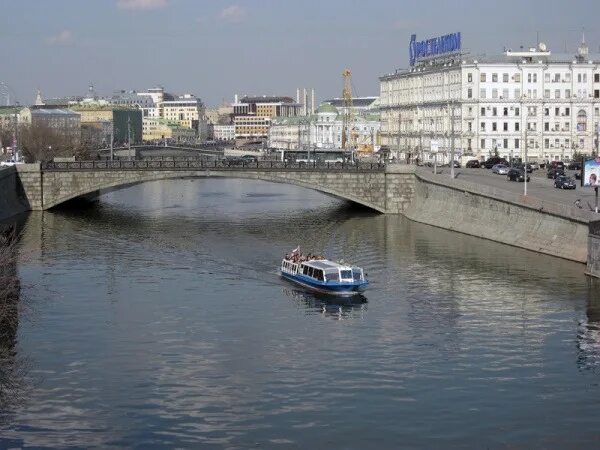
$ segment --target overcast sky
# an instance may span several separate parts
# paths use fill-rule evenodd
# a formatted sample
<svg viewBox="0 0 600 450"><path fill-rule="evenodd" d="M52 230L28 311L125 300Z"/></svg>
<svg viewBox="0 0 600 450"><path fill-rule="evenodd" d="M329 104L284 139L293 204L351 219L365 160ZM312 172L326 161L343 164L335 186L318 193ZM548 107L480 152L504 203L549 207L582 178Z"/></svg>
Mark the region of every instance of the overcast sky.
<svg viewBox="0 0 600 450"><path fill-rule="evenodd" d="M8 84L21 104L33 103L38 87L45 97L83 95L91 82L99 95L109 95L116 89L139 90L161 84L168 92L197 94L208 106L231 100L234 94L274 94L295 96L296 87L315 87L318 100L341 95L342 71L346 66L352 70L356 96L378 95L378 77L408 65L408 42L413 32L420 40L461 30L463 47L472 53L498 54L505 48L535 45L537 31L552 51L575 51L584 27L590 51L597 52L600 44L600 0L439 0L419 1L397 0L102 0L0 0L0 81Z"/></svg>

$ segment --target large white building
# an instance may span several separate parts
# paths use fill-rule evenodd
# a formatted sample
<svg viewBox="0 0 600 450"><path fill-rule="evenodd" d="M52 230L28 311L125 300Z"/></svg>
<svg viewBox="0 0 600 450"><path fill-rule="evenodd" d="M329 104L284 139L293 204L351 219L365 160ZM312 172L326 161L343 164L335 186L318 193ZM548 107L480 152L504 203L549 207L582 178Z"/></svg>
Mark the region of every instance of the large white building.
<svg viewBox="0 0 600 450"><path fill-rule="evenodd" d="M341 112L329 102L325 102L320 105L315 114L304 117L283 117L274 119L269 131L268 147L272 149L281 150L294 150L308 146L313 149L341 149L342 143L343 120ZM379 149L379 136L381 124L379 115L374 111L364 111L354 119L353 134L353 142L357 150L370 153Z"/></svg>
<svg viewBox="0 0 600 450"><path fill-rule="evenodd" d="M401 159L410 156L426 161L448 161L453 147L456 158L486 158L495 154L507 158L524 157L525 149L530 160L567 160L572 158L574 153L591 153L598 148L598 124L600 117L600 61L591 61L584 41L574 57L553 56L544 44L526 50L508 51L499 58L468 58L455 52L448 55L417 59L412 68L380 77L382 124L382 143Z"/></svg>

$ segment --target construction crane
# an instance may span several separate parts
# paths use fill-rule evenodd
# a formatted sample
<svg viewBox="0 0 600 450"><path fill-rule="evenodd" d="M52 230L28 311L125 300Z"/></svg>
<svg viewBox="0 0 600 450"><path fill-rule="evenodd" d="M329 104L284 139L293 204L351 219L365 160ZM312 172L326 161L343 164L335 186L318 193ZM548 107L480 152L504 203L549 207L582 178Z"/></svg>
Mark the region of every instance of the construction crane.
<svg viewBox="0 0 600 450"><path fill-rule="evenodd" d="M353 151L355 143L354 128L355 123L353 103L352 88L351 72L348 68L343 71L344 84L342 96L344 108L343 115L342 140L342 149L351 148Z"/></svg>

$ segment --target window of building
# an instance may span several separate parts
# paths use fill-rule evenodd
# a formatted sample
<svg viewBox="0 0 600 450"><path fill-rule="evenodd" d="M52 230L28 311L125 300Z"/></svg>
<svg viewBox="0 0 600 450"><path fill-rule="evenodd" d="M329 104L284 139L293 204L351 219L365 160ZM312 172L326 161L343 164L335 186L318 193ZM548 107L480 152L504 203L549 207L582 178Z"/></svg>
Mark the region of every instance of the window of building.
<svg viewBox="0 0 600 450"><path fill-rule="evenodd" d="M566 131L570 131L570 124L569 122L565 122L564 125L564 130Z"/></svg>
<svg viewBox="0 0 600 450"><path fill-rule="evenodd" d="M498 123L494 122L492 124L492 131L497 131L497 124Z"/></svg>
<svg viewBox="0 0 600 450"><path fill-rule="evenodd" d="M599 73L595 73L597 74L594 74L594 82L599 83L600 81L600 75Z"/></svg>
<svg viewBox="0 0 600 450"><path fill-rule="evenodd" d="M561 115L560 114L560 108L556 107L554 111L554 115L557 116Z"/></svg>
<svg viewBox="0 0 600 450"><path fill-rule="evenodd" d="M549 122L545 122L544 125L544 131L550 131L550 124Z"/></svg>
<svg viewBox="0 0 600 450"><path fill-rule="evenodd" d="M508 124L509 123L505 122L503 124L503 131L508 131Z"/></svg>
<svg viewBox="0 0 600 450"><path fill-rule="evenodd" d="M582 75L581 73L577 75L577 82L581 83L582 81Z"/></svg>
<svg viewBox="0 0 600 450"><path fill-rule="evenodd" d="M558 89L556 90L555 91L555 99L560 99L560 90Z"/></svg>
<svg viewBox="0 0 600 450"><path fill-rule="evenodd" d="M516 82L520 82L521 80L521 75L520 73L516 73L514 76L514 81Z"/></svg>
<svg viewBox="0 0 600 450"><path fill-rule="evenodd" d="M481 131L485 131L486 129L485 122L481 122L481 128L480 126Z"/></svg>
<svg viewBox="0 0 600 450"><path fill-rule="evenodd" d="M515 99L519 99L521 96L521 90L519 89L515 89L514 92L514 97Z"/></svg>
<svg viewBox="0 0 600 450"><path fill-rule="evenodd" d="M493 90L492 88L492 97L493 99L497 99L498 97L498 89L494 88Z"/></svg>
<svg viewBox="0 0 600 450"><path fill-rule="evenodd" d="M551 74L549 73L545 73L544 76L544 81L546 82L550 82L550 80Z"/></svg>
<svg viewBox="0 0 600 450"><path fill-rule="evenodd" d="M484 88L480 89L480 97L481 99L485 99L486 97L486 90L487 89Z"/></svg>
<svg viewBox="0 0 600 450"><path fill-rule="evenodd" d="M583 82L586 83L587 81L587 75L585 72L583 75Z"/></svg>
<svg viewBox="0 0 600 450"><path fill-rule="evenodd" d="M492 110L492 116L497 116L497 107L493 107Z"/></svg>
<svg viewBox="0 0 600 450"><path fill-rule="evenodd" d="M564 142L565 142L565 148L569 148L570 146L570 139L566 138Z"/></svg>
<svg viewBox="0 0 600 450"><path fill-rule="evenodd" d="M485 116L486 114L486 109L485 107L481 107L481 116Z"/></svg>
<svg viewBox="0 0 600 450"><path fill-rule="evenodd" d="M503 139L503 148L508 148L508 139Z"/></svg>
<svg viewBox="0 0 600 450"><path fill-rule="evenodd" d="M554 76L554 82L560 82L560 75L559 73L555 73Z"/></svg>
<svg viewBox="0 0 600 450"><path fill-rule="evenodd" d="M472 139L468 138L470 139L467 139L467 148L468 150L472 150Z"/></svg>
<svg viewBox="0 0 600 450"><path fill-rule="evenodd" d="M520 124L519 122L515 122L515 131L520 131Z"/></svg>
<svg viewBox="0 0 600 450"><path fill-rule="evenodd" d="M584 110L580 110L577 115L577 131L579 132L583 132L587 131L587 114Z"/></svg>
<svg viewBox="0 0 600 450"><path fill-rule="evenodd" d="M481 139L480 143L480 147L481 149L485 149L485 139Z"/></svg>
<svg viewBox="0 0 600 450"><path fill-rule="evenodd" d="M504 107L503 110L503 116L508 116L508 107Z"/></svg>
<svg viewBox="0 0 600 450"><path fill-rule="evenodd" d="M570 116L570 109L571 108L567 107L565 109L565 116Z"/></svg>
<svg viewBox="0 0 600 450"><path fill-rule="evenodd" d="M549 149L549 140L547 137L544 141L544 147L545 149Z"/></svg>
<svg viewBox="0 0 600 450"><path fill-rule="evenodd" d="M570 82L571 80L571 72L570 74L569 72L565 74L565 82Z"/></svg>
<svg viewBox="0 0 600 450"><path fill-rule="evenodd" d="M509 80L509 74L507 73L503 73L503 82L507 83Z"/></svg>
<svg viewBox="0 0 600 450"><path fill-rule="evenodd" d="M528 73L528 83L531 83L532 81L532 74L530 73Z"/></svg>
<svg viewBox="0 0 600 450"><path fill-rule="evenodd" d="M537 83L537 75L535 72L533 75L533 82L536 83Z"/></svg>
<svg viewBox="0 0 600 450"><path fill-rule="evenodd" d="M600 90L596 89L594 91L594 98L598 99L599 97L600 99Z"/></svg>
<svg viewBox="0 0 600 450"><path fill-rule="evenodd" d="M505 89L503 89L502 96L502 98L507 99L509 98L509 89L507 88Z"/></svg>
<svg viewBox="0 0 600 450"><path fill-rule="evenodd" d="M532 98L535 99L537 99L538 95L537 94L537 89L534 89L533 92Z"/></svg>
<svg viewBox="0 0 600 450"><path fill-rule="evenodd" d="M567 99L571 97L571 91L570 89L566 89L565 92L565 98L567 98Z"/></svg>
<svg viewBox="0 0 600 450"><path fill-rule="evenodd" d="M515 139L514 142L514 147L515 149L519 149L519 139Z"/></svg>
<svg viewBox="0 0 600 450"><path fill-rule="evenodd" d="M498 74L496 73L492 73L492 82L498 82Z"/></svg>
<svg viewBox="0 0 600 450"><path fill-rule="evenodd" d="M468 131L471 132L472 130L472 123L470 120L468 123L467 121Z"/></svg>
<svg viewBox="0 0 600 450"><path fill-rule="evenodd" d="M521 108L517 107L515 109L515 116L520 116L520 109Z"/></svg>
<svg viewBox="0 0 600 450"><path fill-rule="evenodd" d="M470 84L473 80L473 78L472 73L468 73L467 76L467 80Z"/></svg>
<svg viewBox="0 0 600 450"><path fill-rule="evenodd" d="M482 82L486 82L486 73L481 73L480 76L480 81Z"/></svg>
<svg viewBox="0 0 600 450"><path fill-rule="evenodd" d="M467 98L472 98L473 96L472 88L468 88L467 93Z"/></svg>
<svg viewBox="0 0 600 450"><path fill-rule="evenodd" d="M549 99L550 97L550 91L549 89L545 89L544 92L544 97L545 99Z"/></svg>

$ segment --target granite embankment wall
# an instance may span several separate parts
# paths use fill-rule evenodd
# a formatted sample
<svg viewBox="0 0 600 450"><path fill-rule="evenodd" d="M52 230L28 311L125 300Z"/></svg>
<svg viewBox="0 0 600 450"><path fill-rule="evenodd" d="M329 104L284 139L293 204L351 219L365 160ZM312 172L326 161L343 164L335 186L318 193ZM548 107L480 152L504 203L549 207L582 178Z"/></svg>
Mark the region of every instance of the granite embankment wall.
<svg viewBox="0 0 600 450"><path fill-rule="evenodd" d="M464 182L459 179L451 179L446 175L434 175L425 170L418 169L415 174L415 202L404 212L407 217L415 221L547 254L583 263L588 262L588 248L589 224L593 217L592 213L560 204L545 202L539 199L472 183Z"/></svg>
<svg viewBox="0 0 600 450"><path fill-rule="evenodd" d="M0 168L0 221L4 221L15 215L28 211L31 209L23 189L19 176L15 167Z"/></svg>

